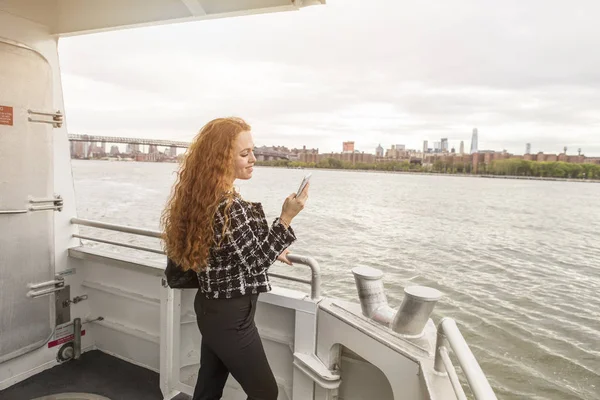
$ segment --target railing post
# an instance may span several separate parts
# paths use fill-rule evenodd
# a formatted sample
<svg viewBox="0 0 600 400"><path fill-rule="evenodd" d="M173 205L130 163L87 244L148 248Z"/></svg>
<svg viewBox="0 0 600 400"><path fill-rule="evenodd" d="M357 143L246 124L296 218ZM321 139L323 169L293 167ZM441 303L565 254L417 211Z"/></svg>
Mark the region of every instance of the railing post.
<svg viewBox="0 0 600 400"><path fill-rule="evenodd" d="M321 280L320 267L317 261L311 257L298 255L294 254L288 254L288 258L292 263L296 263L308 266L311 270L311 299L316 301L320 300L321 296Z"/></svg>
<svg viewBox="0 0 600 400"><path fill-rule="evenodd" d="M434 368L435 372L442 374L446 374L446 370L443 362L440 350L443 347L448 347L445 335L443 329L441 321L439 325L438 324L436 343L436 347L434 363Z"/></svg>

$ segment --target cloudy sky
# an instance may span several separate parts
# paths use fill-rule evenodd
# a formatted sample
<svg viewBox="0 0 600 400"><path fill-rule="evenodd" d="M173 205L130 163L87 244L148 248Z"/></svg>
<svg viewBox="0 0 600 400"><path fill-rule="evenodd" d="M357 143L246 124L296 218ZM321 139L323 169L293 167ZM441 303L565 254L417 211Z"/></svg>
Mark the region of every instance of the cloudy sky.
<svg viewBox="0 0 600 400"><path fill-rule="evenodd" d="M410 148L422 148L422 140L436 141L445 136L456 149L462 139L469 148L472 128L478 128L480 149L506 150L522 155L526 142L532 142L532 151L558 152L566 145L573 154L580 146L585 154L600 156L600 25L597 20L600 10L599 0L449 0L327 0L326 7L310 7L294 12L214 20L121 31L61 39L60 52L69 132L76 133L190 140L204 123L215 117L237 114L252 124L256 144L317 147L321 152L342 151L342 140L355 140L357 149L372 153L379 142L386 149L392 144L405 144Z"/></svg>

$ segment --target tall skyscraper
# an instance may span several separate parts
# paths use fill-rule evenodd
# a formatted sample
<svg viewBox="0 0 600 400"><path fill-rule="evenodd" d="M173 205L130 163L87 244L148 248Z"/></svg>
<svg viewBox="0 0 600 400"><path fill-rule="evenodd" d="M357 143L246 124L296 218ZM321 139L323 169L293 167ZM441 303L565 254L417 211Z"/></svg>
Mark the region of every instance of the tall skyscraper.
<svg viewBox="0 0 600 400"><path fill-rule="evenodd" d="M428 141L426 140L424 140L423 145L423 152L424 154L428 152Z"/></svg>
<svg viewBox="0 0 600 400"><path fill-rule="evenodd" d="M376 157L383 157L384 153L384 150L380 143L376 149Z"/></svg>
<svg viewBox="0 0 600 400"><path fill-rule="evenodd" d="M479 152L478 151L478 132L476 128L473 129L471 144L471 154Z"/></svg>
<svg viewBox="0 0 600 400"><path fill-rule="evenodd" d="M446 138L442 138L441 141L441 148L442 152L448 152L449 150L448 139Z"/></svg>
<svg viewBox="0 0 600 400"><path fill-rule="evenodd" d="M459 150L461 155L465 154L464 153L464 141L461 141L460 144L460 146Z"/></svg>
<svg viewBox="0 0 600 400"><path fill-rule="evenodd" d="M526 150L525 154L531 154L531 143L527 143L526 146Z"/></svg>

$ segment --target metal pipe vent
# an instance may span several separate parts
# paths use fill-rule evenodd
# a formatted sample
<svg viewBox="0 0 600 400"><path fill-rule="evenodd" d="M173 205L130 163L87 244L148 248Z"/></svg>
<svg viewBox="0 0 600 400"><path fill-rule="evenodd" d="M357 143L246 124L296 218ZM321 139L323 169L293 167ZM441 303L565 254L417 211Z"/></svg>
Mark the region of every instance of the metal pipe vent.
<svg viewBox="0 0 600 400"><path fill-rule="evenodd" d="M371 267L362 266L353 268L352 272L354 276L363 315L369 318L389 327L394 331L403 335L414 337L420 337L437 302L443 294L436 289L423 286L412 286L404 289L404 299L397 313L388 304L382 279L384 275L382 271Z"/></svg>
<svg viewBox="0 0 600 400"><path fill-rule="evenodd" d="M412 286L404 289L404 297L401 305L392 322L391 327L395 332L409 336L418 336L422 335L424 329L437 302L441 298L442 293L436 289L423 286Z"/></svg>
<svg viewBox="0 0 600 400"><path fill-rule="evenodd" d="M371 267L363 266L353 268L352 272L354 276L363 315L369 318L377 321L385 325L389 325L394 316L394 310L388 304L382 279L383 275L382 271Z"/></svg>

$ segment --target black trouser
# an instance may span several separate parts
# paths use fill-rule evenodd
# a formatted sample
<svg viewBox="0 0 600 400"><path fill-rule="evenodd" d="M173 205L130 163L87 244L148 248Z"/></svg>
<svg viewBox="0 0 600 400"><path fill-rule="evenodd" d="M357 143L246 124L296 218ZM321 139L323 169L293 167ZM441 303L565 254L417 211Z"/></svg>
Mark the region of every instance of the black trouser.
<svg viewBox="0 0 600 400"><path fill-rule="evenodd" d="M248 400L276 400L278 395L278 387L264 351L263 346L254 321L256 306L258 295L249 295L228 299L207 299L198 291L194 304L199 328L202 335L200 368L197 382L192 400L217 400L221 398L229 372L236 379L248 396Z"/></svg>

